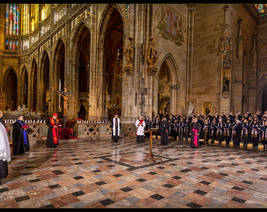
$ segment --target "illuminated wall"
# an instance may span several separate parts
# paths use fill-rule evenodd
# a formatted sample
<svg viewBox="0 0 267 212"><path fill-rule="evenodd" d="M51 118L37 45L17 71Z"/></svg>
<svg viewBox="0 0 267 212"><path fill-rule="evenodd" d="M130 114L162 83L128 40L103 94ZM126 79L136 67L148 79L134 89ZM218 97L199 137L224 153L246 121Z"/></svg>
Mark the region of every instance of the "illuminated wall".
<svg viewBox="0 0 267 212"><path fill-rule="evenodd" d="M42 5L41 6L41 21L43 21L43 20L47 19L50 14L51 6L51 4L44 4Z"/></svg>
<svg viewBox="0 0 267 212"><path fill-rule="evenodd" d="M22 33L20 34L25 35L29 34L29 25L30 21L29 6L31 5L27 4L22 4L21 9L21 23Z"/></svg>
<svg viewBox="0 0 267 212"><path fill-rule="evenodd" d="M30 20L31 18L30 23L30 28L31 30L29 31L33 32L37 29L39 21L39 4L31 4L30 7L30 17L31 15Z"/></svg>

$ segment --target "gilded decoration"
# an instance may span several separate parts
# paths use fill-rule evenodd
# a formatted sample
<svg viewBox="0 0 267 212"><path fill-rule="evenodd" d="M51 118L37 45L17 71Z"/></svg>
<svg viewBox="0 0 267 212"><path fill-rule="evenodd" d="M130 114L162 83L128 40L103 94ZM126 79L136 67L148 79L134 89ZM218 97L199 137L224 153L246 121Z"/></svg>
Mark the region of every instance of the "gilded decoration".
<svg viewBox="0 0 267 212"><path fill-rule="evenodd" d="M212 113L212 106L211 102L203 102L202 105L202 112L204 115L208 115Z"/></svg>
<svg viewBox="0 0 267 212"><path fill-rule="evenodd" d="M157 27L160 31L161 36L164 38L164 39L173 41L177 46L180 46L184 44L184 38L186 30L186 22L185 17L175 12L174 10L167 7L167 8L162 7L161 10L161 17L159 23Z"/></svg>

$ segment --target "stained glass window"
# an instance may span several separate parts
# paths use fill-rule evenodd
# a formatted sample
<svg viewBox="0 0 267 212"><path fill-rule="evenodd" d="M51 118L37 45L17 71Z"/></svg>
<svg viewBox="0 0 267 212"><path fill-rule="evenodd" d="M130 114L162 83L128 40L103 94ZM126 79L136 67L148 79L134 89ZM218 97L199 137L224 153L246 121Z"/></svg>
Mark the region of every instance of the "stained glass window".
<svg viewBox="0 0 267 212"><path fill-rule="evenodd" d="M19 44L18 40L8 39L6 39L5 42L5 49L8 50L14 50L12 51L17 50L18 50L19 46Z"/></svg>
<svg viewBox="0 0 267 212"><path fill-rule="evenodd" d="M22 20L21 21L22 35L30 34L29 33L29 15L30 17L29 10L29 4L23 4L21 10L21 16Z"/></svg>
<svg viewBox="0 0 267 212"><path fill-rule="evenodd" d="M7 4L6 7L6 34L9 35L19 35L19 8L18 4Z"/></svg>
<svg viewBox="0 0 267 212"><path fill-rule="evenodd" d="M254 6L257 10L258 14L261 16L266 16L267 14L267 4L254 4Z"/></svg>

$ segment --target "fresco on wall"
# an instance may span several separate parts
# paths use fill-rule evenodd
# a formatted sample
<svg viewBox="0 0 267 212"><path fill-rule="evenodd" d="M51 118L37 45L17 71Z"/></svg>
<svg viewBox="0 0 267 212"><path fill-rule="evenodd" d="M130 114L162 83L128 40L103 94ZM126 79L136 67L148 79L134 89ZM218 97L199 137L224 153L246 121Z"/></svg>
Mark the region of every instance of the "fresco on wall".
<svg viewBox="0 0 267 212"><path fill-rule="evenodd" d="M159 23L157 27L160 31L161 36L165 39L173 41L177 46L181 46L185 41L184 40L184 35L186 31L186 24L185 17L184 17L176 12L172 9L168 7L167 8L163 7L162 7L160 11L160 19Z"/></svg>

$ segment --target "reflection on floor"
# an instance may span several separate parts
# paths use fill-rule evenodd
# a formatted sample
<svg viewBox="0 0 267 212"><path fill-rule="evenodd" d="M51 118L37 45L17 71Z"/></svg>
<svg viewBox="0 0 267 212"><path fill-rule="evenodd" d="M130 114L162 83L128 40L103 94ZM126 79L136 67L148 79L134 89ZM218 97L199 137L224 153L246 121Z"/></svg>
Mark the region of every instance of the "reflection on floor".
<svg viewBox="0 0 267 212"><path fill-rule="evenodd" d="M61 143L57 149L47 149L44 144L36 146L26 155L13 157L9 167L9 175L0 187L0 207L18 207L22 208L55 207L77 208L82 207L120 207L139 208L146 207L150 208L175 207L211 207L215 208L226 207L267 207L267 153L260 151L245 151L238 149L214 146L203 146L197 149L192 149L185 144L179 144L173 141L167 147L161 147L158 141L153 141L153 152L155 156L156 162L147 160L148 141L138 145L134 139L122 139L117 143L113 143L109 140L96 140Z"/></svg>

